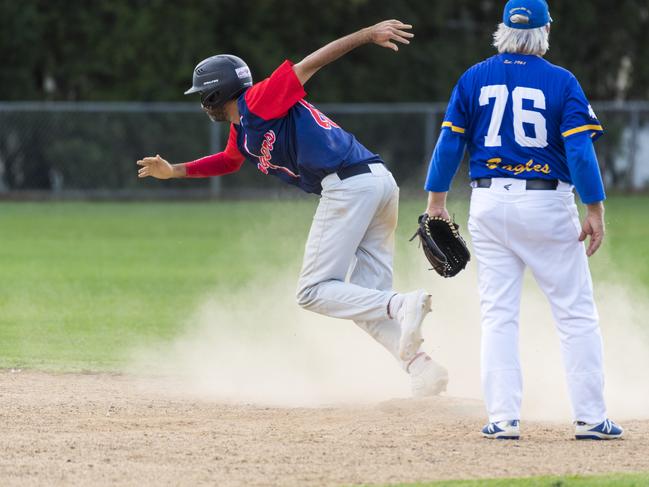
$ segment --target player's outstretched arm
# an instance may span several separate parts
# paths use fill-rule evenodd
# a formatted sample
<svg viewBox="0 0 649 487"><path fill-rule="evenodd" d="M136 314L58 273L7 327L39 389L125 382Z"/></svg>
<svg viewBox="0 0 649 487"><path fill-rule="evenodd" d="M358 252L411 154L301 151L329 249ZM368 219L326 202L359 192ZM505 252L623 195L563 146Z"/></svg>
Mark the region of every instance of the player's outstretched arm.
<svg viewBox="0 0 649 487"><path fill-rule="evenodd" d="M413 27L398 20L387 20L370 27L365 28L330 43L309 55L292 67L303 86L319 69L320 69L360 46L366 44L372 43L398 52L398 43L409 44L409 39L415 36L409 31Z"/></svg>
<svg viewBox="0 0 649 487"><path fill-rule="evenodd" d="M182 178L186 177L186 168L184 164L175 164L173 165L158 155L154 157L146 157L137 161L137 165L141 166L138 172L138 178L144 178L150 176L159 179Z"/></svg>

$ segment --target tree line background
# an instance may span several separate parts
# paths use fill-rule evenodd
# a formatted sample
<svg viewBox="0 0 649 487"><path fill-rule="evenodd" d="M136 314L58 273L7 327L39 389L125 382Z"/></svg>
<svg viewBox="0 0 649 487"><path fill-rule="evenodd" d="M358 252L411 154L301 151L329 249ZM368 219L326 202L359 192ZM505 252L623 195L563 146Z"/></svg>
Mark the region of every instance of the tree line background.
<svg viewBox="0 0 649 487"><path fill-rule="evenodd" d="M384 19L396 18L413 24L416 38L397 55L374 46L362 48L318 75L309 86L312 99L323 102L445 101L456 79L470 65L492 54L491 35L502 15L504 0L106 0L0 0L0 100L89 100L186 101L182 94L189 85L193 68L198 61L216 53L234 53L247 60L257 80L266 77L285 57L296 61L332 39ZM647 99L649 95L649 2L645 0L550 0L553 23L549 60L575 72L591 99Z"/></svg>
<svg viewBox="0 0 649 487"><path fill-rule="evenodd" d="M384 19L395 18L414 25L415 39L397 53L374 46L364 46L318 73L307 86L311 102L445 102L455 82L467 67L495 53L490 38L501 19L505 0L37 0L0 0L0 101L182 101L196 103L196 110L188 113L126 113L102 111L92 113L12 109L0 110L0 194L26 190L65 191L104 191L112 199L124 191L151 189L207 188L208 181L137 181L133 162L144 155L160 153L174 163L194 159L214 150L208 121L198 107L198 97L182 96L190 85L194 66L201 60L217 53L233 53L246 59L257 81L267 76L286 58L297 61L331 40ZM550 0L553 21L549 60L574 71L592 101L649 99L649 0ZM402 186L419 189L442 114L377 114L370 116L329 113L370 148L383 156ZM645 160L629 139L635 133L627 113L602 113L608 133L597 148L608 185L623 188L631 186L630 160ZM243 171L223 179L223 188L280 188L273 178L260 178L256 171ZM649 112L643 112L635 127L649 127Z"/></svg>

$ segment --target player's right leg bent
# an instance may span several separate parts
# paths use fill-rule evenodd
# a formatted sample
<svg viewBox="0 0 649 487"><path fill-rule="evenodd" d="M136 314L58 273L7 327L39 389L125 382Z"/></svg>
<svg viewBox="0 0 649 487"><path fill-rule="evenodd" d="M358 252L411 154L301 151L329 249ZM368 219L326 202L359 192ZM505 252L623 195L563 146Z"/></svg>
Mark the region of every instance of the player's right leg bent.
<svg viewBox="0 0 649 487"><path fill-rule="evenodd" d="M356 251L349 282L362 287L392 292L393 280L393 261L395 230L397 225L398 209L398 189L395 182L393 194L377 212ZM355 323L365 331L384 347L401 362L404 369L408 366L398 358L399 341L401 332L399 323L386 317L385 319L371 321L355 320Z"/></svg>
<svg viewBox="0 0 649 487"><path fill-rule="evenodd" d="M395 231L397 223L399 190L394 182L393 194L376 214L356 252L354 265L350 278L351 283L367 288L391 291L393 286L392 271ZM378 321L362 321L358 320L354 322L384 347L395 357L402 369L408 373L411 379L411 392L414 397L422 397L436 395L446 390L448 379L448 373L446 369L432 360L420 347L415 348L413 358L403 361L400 356L401 324L395 319L385 319Z"/></svg>
<svg viewBox="0 0 649 487"><path fill-rule="evenodd" d="M299 305L306 309L332 317L362 321L379 321L388 319L388 303L394 293L389 290L374 289L345 281L355 255L369 227L380 210L393 195L392 176L382 164L373 172L341 180L334 173L322 180L323 191L312 225L306 245L303 265L298 283L297 300Z"/></svg>

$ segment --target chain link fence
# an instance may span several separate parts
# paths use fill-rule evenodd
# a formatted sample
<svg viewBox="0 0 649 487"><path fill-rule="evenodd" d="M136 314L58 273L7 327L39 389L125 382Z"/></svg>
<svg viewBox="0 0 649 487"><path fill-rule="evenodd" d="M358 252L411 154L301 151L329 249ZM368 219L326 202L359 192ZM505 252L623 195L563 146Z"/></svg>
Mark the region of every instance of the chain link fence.
<svg viewBox="0 0 649 487"><path fill-rule="evenodd" d="M137 178L136 160L144 156L158 154L173 162L184 162L221 150L227 138L228 125L211 123L196 104L178 103L53 103L0 102L0 198L42 199L53 198L72 198L139 199L165 197L190 198L266 196L295 194L296 190L262 174L250 165L245 165L238 173L221 178L163 181ZM318 107L374 152L381 154L404 191L420 191L445 110L445 103L417 104L323 104ZM612 192L644 191L649 189L649 102L605 102L593 104L608 133L597 142L597 150L607 188ZM457 188L467 187L468 175L464 165L454 183Z"/></svg>

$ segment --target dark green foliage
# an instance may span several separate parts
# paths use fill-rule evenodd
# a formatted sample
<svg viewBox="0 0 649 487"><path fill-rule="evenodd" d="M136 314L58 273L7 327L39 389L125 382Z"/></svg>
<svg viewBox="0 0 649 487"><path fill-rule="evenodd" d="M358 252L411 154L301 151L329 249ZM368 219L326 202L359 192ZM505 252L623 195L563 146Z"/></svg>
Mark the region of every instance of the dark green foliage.
<svg viewBox="0 0 649 487"><path fill-rule="evenodd" d="M501 16L503 0L327 0L129 0L110 0L99 2L84 0L0 0L0 97L6 100L103 100L174 101L183 99L182 92L189 86L192 69L199 60L217 52L234 52L248 61L257 80L266 76L286 57L297 60L332 39L385 18L398 18L414 24L417 37L412 45L397 54L366 46L317 76L308 88L316 101L445 101L455 80L469 65L493 53L490 37ZM573 70L593 99L646 98L649 93L649 6L645 0L556 0L550 2L554 20L550 60ZM617 85L622 64L630 63L630 82L623 90Z"/></svg>
<svg viewBox="0 0 649 487"><path fill-rule="evenodd" d="M314 102L444 102L463 70L494 53L490 37L499 22L504 0L107 0L0 0L0 100L112 101L185 101L196 103L196 113L96 113L0 111L0 190L127 190L193 187L206 188L208 181L137 181L134 162L139 157L159 153L173 162L187 161L210 152L208 119L198 109L198 97L183 97L196 62L215 53L231 52L242 57L250 64L256 81L268 76L286 57L295 61L335 38L389 17L412 23L417 37L397 54L375 46L364 46L316 75L306 88ZM591 99L646 99L649 94L649 9L647 0L550 0L553 22L549 60L574 71ZM412 114L344 115L332 110L327 113L386 161L402 186L420 189L439 125L439 116ZM609 189L630 187L632 173L626 160L634 159L629 142L630 115L611 109L598 112L608 132L597 148ZM280 188L279 184L249 169L223 179L223 188ZM640 128L646 125L646 112L641 113ZM228 131L224 124L221 135L222 143Z"/></svg>

